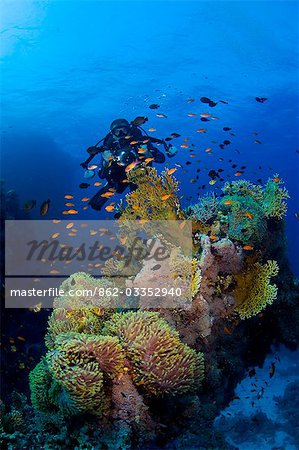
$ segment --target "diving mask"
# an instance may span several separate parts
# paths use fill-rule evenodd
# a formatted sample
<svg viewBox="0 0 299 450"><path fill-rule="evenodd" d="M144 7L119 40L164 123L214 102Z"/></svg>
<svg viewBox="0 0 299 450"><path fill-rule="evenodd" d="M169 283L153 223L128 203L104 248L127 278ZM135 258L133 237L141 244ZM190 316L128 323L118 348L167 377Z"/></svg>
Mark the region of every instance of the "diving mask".
<svg viewBox="0 0 299 450"><path fill-rule="evenodd" d="M118 127L120 128L116 128L111 132L117 137L124 137L128 134L129 130L128 127Z"/></svg>

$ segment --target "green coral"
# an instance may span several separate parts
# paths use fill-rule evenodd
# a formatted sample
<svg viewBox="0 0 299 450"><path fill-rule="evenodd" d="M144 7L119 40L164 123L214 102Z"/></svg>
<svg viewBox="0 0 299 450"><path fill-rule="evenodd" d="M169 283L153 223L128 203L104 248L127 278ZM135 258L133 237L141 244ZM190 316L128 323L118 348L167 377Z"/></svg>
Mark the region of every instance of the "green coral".
<svg viewBox="0 0 299 450"><path fill-rule="evenodd" d="M282 219L286 214L287 210L287 206L285 200L289 198L289 194L285 187L281 188L280 186L283 182L276 173L273 178L268 179L264 192L263 205L263 209L266 217L273 217L278 219Z"/></svg>
<svg viewBox="0 0 299 450"><path fill-rule="evenodd" d="M53 399L49 393L53 382L53 379L49 371L47 363L45 357L43 357L36 367L31 371L29 375L29 379L31 395L31 400L32 404L37 410L42 411L47 411L55 406Z"/></svg>
<svg viewBox="0 0 299 450"><path fill-rule="evenodd" d="M231 239L239 241L245 244L257 245L263 241L267 228L266 220L260 204L250 197L243 197L239 195L234 195L232 196L225 196L222 200L222 210L225 215L225 221L228 225L228 235Z"/></svg>
<svg viewBox="0 0 299 450"><path fill-rule="evenodd" d="M277 262L272 260L263 265L256 263L251 266L245 271L235 275L236 287L234 291L234 295L236 299L236 309L241 319L251 318L263 310L268 304L272 304L277 296L277 289L276 285L270 285L270 279L278 274L279 268Z"/></svg>
<svg viewBox="0 0 299 450"><path fill-rule="evenodd" d="M267 219L273 217L278 219L282 219L286 212L286 205L285 201L288 197L288 193L286 189L279 186L283 181L275 174L274 177L269 179L265 188L245 180L241 180L225 183L223 190L226 195L222 198L220 211L218 216L222 223L226 223L228 236L245 244L258 245L262 242L266 235L267 231Z"/></svg>
<svg viewBox="0 0 299 450"><path fill-rule="evenodd" d="M138 312L119 313L114 315L105 325L104 332L110 335L116 335L119 339L133 368L132 375L133 381L137 386L141 386L149 394L155 395L168 394L172 395L185 393L195 388L197 384L201 381L204 375L204 370L203 355L196 352L181 342L178 333L173 329L156 312L136 311Z"/></svg>

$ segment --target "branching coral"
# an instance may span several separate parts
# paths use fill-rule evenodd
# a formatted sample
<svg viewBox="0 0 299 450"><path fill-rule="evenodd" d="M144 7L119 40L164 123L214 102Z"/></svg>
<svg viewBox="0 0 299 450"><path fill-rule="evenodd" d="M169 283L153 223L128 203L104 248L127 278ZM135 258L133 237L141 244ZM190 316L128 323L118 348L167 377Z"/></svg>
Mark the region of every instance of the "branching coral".
<svg viewBox="0 0 299 450"><path fill-rule="evenodd" d="M236 310L242 319L249 318L257 314L274 301L277 295L277 289L276 285L270 285L270 278L275 276L278 274L279 268L276 261L269 261L263 265L256 263L251 266L246 270L235 275L235 280L237 285L234 291L234 295L236 299Z"/></svg>
<svg viewBox="0 0 299 450"><path fill-rule="evenodd" d="M192 220L198 221L205 224L206 223L217 217L219 206L219 201L215 194L210 192L199 198L198 203L187 208L186 213L187 217Z"/></svg>
<svg viewBox="0 0 299 450"><path fill-rule="evenodd" d="M116 335L119 339L133 368L132 375L133 381L136 385L141 386L148 394L159 395L168 393L172 395L179 394L192 390L203 377L204 372L203 359L202 354L196 352L180 341L178 333L174 330L156 313L141 311L136 312L130 312L123 314L115 314L106 324L104 333L111 335Z"/></svg>
<svg viewBox="0 0 299 450"><path fill-rule="evenodd" d="M243 197L250 197L257 202L261 202L263 199L263 190L262 186L254 184L249 181L245 180L237 180L239 181L227 182L225 184L223 190L224 193L229 196L233 196L235 195Z"/></svg>
<svg viewBox="0 0 299 450"><path fill-rule="evenodd" d="M199 261L195 258L191 258L183 255L180 249L175 247L171 249L169 261L169 265L172 275L174 279L178 277L182 283L188 284L191 288L191 292L190 294L192 298L198 291L200 286L201 278L201 270L199 266Z"/></svg>
<svg viewBox="0 0 299 450"><path fill-rule="evenodd" d="M121 216L121 220L135 220L139 219L152 220L175 220L184 218L177 195L179 183L171 176L167 170L158 175L156 169L146 166L130 171L128 177L128 181L137 185L137 189L126 195L127 205Z"/></svg>

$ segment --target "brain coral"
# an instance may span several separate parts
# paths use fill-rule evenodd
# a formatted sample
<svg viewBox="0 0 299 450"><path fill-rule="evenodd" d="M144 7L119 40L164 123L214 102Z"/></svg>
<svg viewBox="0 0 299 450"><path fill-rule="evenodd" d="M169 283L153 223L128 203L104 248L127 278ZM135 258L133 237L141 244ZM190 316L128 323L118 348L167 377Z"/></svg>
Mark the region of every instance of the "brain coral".
<svg viewBox="0 0 299 450"><path fill-rule="evenodd" d="M105 334L114 335L118 337L133 368L132 373L133 382L138 386L141 386L148 394L159 395L165 393L174 395L183 393L191 390L200 382L203 377L204 369L203 358L202 354L196 352L180 341L178 333L174 330L155 312L138 311L121 314L115 314L106 324L104 330Z"/></svg>
<svg viewBox="0 0 299 450"><path fill-rule="evenodd" d="M237 303L236 310L242 319L249 318L257 314L274 301L277 295L277 289L276 285L270 285L270 278L278 274L279 268L276 261L267 261L267 263L263 265L256 263L251 266L246 270L235 275L235 280L237 285L234 291L234 295Z"/></svg>

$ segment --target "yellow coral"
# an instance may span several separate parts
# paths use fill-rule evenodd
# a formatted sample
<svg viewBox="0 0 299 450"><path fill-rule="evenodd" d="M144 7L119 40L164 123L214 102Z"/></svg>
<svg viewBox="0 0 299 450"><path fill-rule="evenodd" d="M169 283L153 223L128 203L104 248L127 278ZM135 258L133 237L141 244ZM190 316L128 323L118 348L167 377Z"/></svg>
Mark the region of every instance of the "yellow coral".
<svg viewBox="0 0 299 450"><path fill-rule="evenodd" d="M201 274L201 270L198 265L199 261L195 258L193 258L192 261L192 280L191 284L192 296L193 298L195 295L199 290L201 282L202 277Z"/></svg>
<svg viewBox="0 0 299 450"><path fill-rule="evenodd" d="M171 270L174 278L178 278L184 282L190 283L191 295L193 298L198 291L200 287L202 277L201 274L201 270L198 265L199 261L195 258L192 259L182 254L179 248L172 248L170 254L170 258L169 262Z"/></svg>
<svg viewBox="0 0 299 450"><path fill-rule="evenodd" d="M236 310L239 314L241 319L249 318L256 315L268 305L273 303L277 296L277 289L276 285L270 285L270 278L275 276L278 274L279 268L277 262L272 260L263 265L256 263L249 267L245 272L241 272L235 276L235 278L237 285L234 292L237 304Z"/></svg>
<svg viewBox="0 0 299 450"><path fill-rule="evenodd" d="M139 219L156 220L172 220L183 219L184 215L181 210L179 200L177 196L178 188L178 182L171 176L167 170L158 175L156 169L146 166L131 171L128 175L129 182L136 184L137 188L134 192L127 194L126 198L127 202L127 206L122 213L121 220L135 220Z"/></svg>

